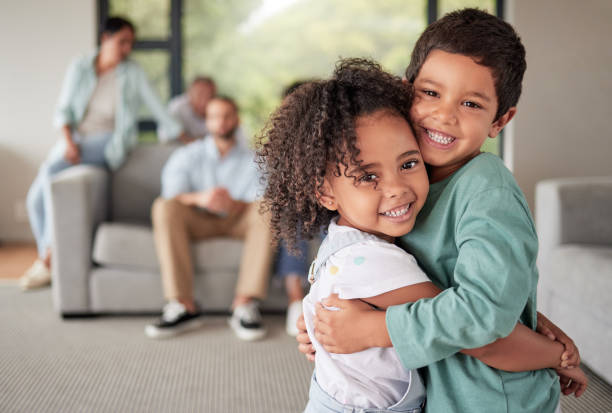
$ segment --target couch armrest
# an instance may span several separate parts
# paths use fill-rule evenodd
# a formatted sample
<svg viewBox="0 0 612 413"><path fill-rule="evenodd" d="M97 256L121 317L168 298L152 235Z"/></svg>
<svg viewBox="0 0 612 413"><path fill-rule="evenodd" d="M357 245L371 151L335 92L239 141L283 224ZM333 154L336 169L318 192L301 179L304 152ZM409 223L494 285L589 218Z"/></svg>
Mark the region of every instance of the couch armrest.
<svg viewBox="0 0 612 413"><path fill-rule="evenodd" d="M612 177L586 177L582 178L570 178L546 180L538 183L536 187L536 222L540 244L540 257L544 257L555 246L563 244L579 244L612 245Z"/></svg>
<svg viewBox="0 0 612 413"><path fill-rule="evenodd" d="M51 182L51 192L53 235L52 271L54 276L52 286L54 307L63 315L89 313L89 276L92 265L92 249L93 237L96 226L106 218L108 209L108 190L109 174L105 169L87 165L80 165L68 169L58 174Z"/></svg>

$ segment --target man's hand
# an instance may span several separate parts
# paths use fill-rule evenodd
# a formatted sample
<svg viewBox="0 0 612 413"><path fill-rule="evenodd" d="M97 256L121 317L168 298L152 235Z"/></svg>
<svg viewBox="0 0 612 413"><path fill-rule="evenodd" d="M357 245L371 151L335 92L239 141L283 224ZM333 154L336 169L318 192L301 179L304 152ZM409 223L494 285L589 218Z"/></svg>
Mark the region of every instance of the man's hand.
<svg viewBox="0 0 612 413"><path fill-rule="evenodd" d="M185 145L195 141L196 139L196 138L191 136L184 132L182 132L180 136L179 134L178 140L183 144L185 144Z"/></svg>
<svg viewBox="0 0 612 413"><path fill-rule="evenodd" d="M71 141L70 141L66 143L66 150L64 154L64 158L70 163L74 165L80 163L80 151L78 145Z"/></svg>
<svg viewBox="0 0 612 413"><path fill-rule="evenodd" d="M195 199L195 205L221 215L226 214L229 212L234 202L226 188L217 187L210 190L198 193Z"/></svg>
<svg viewBox="0 0 612 413"><path fill-rule="evenodd" d="M546 336L552 340L560 341L564 345L565 349L561 357L561 361L560 368L567 368L571 369L580 365L580 358L579 351L573 340L562 331L561 329L539 312L537 312L537 325L536 330L537 332Z"/></svg>
<svg viewBox="0 0 612 413"><path fill-rule="evenodd" d="M588 379L582 369L578 367L570 369L569 368L561 369L556 369L556 371L559 376L560 380L561 392L565 395L575 394L575 397L580 397L585 391L588 385Z"/></svg>
<svg viewBox="0 0 612 413"><path fill-rule="evenodd" d="M391 347L391 342L386 328L385 317L385 312L375 310L368 304L360 300L340 300L337 295L332 295L316 305L316 316L314 321L315 337L328 352L345 354L358 352L373 347ZM332 310L325 308L333 307L339 310Z"/></svg>
<svg viewBox="0 0 612 413"><path fill-rule="evenodd" d="M310 361L315 361L315 350L313 346L307 333L306 326L303 314L298 318L296 325L299 331L298 335L295 337L298 342L298 350L305 355L306 358Z"/></svg>

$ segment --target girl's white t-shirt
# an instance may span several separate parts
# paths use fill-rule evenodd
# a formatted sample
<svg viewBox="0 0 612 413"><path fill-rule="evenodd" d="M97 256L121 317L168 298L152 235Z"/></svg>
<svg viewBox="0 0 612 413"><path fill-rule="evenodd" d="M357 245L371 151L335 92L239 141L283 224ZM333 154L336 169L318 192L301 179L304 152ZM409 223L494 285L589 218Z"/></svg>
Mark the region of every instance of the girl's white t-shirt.
<svg viewBox="0 0 612 413"><path fill-rule="evenodd" d="M376 296L389 291L415 284L430 281L418 265L415 258L398 247L381 239L357 242L335 253L324 263L318 278L303 301L304 315L308 333L315 349L315 367L317 382L328 394L341 403L364 408L370 407L388 407L398 402L408 390L412 374L417 373L404 369L394 348L371 348L361 352L350 354L332 354L327 352L315 338L313 322L316 303L334 293L343 299L366 298ZM333 220L329 226L327 237L333 237L342 232L359 230L345 226L339 226Z"/></svg>

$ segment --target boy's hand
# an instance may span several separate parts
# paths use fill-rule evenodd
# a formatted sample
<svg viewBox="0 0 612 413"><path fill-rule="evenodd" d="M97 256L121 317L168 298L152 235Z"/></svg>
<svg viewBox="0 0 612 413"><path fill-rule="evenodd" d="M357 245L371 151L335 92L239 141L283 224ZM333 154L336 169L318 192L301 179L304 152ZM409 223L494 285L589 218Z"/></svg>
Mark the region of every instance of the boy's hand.
<svg viewBox="0 0 612 413"><path fill-rule="evenodd" d="M560 368L572 368L580 366L580 358L579 351L573 340L562 331L561 329L539 312L537 312L537 324L536 331L541 334L545 335L552 340L560 341L565 346L565 350L561 357L561 361Z"/></svg>
<svg viewBox="0 0 612 413"><path fill-rule="evenodd" d="M306 358L310 361L315 361L315 350L313 346L307 333L306 327L303 314L301 314L297 321L296 325L299 331L298 335L295 337L298 342L298 350L305 355Z"/></svg>
<svg viewBox="0 0 612 413"><path fill-rule="evenodd" d="M358 352L373 347L385 347L392 345L386 329L385 318L385 312L376 311L366 303L360 300L341 300L335 294L316 304L316 316L314 321L315 333L316 338L328 352L345 354ZM323 306L336 308L339 310L329 310Z"/></svg>
<svg viewBox="0 0 612 413"><path fill-rule="evenodd" d="M583 371L580 367L569 369L570 368L561 369L556 369L556 371L559 376L560 380L561 392L565 395L575 394L575 397L580 397L585 391L588 385L588 379Z"/></svg>

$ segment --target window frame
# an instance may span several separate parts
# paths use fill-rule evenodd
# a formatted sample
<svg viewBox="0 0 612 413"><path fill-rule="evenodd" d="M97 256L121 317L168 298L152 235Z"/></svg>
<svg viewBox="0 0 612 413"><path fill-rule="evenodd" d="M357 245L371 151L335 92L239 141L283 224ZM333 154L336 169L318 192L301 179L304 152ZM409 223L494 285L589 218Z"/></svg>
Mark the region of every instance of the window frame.
<svg viewBox="0 0 612 413"><path fill-rule="evenodd" d="M152 39L136 41L133 46L133 50L159 50L167 52L170 56L170 65L168 74L170 78L170 97L177 96L183 92L182 59L182 28L181 24L183 11L183 0L170 0L170 34L168 38L164 39ZM102 28L106 20L109 16L110 0L98 0L98 34L97 43L100 44ZM156 130L156 122L151 119L143 119L139 121L139 130L144 132Z"/></svg>
<svg viewBox="0 0 612 413"><path fill-rule="evenodd" d="M182 28L183 0L170 0L170 36L165 39L158 39L139 41L134 42L133 50L158 50L167 51L170 55L170 98L177 96L183 92L183 55ZM109 4L110 0L98 0L98 37L97 41L99 46L102 28L105 21L109 15ZM438 0L427 0L427 24L429 25L439 18L438 13ZM156 124L154 120L150 119L139 120L139 130L144 132L156 130ZM496 14L499 18L504 19L505 0L495 0L495 9ZM499 154L500 158L504 158L504 133L503 129L499 136Z"/></svg>

